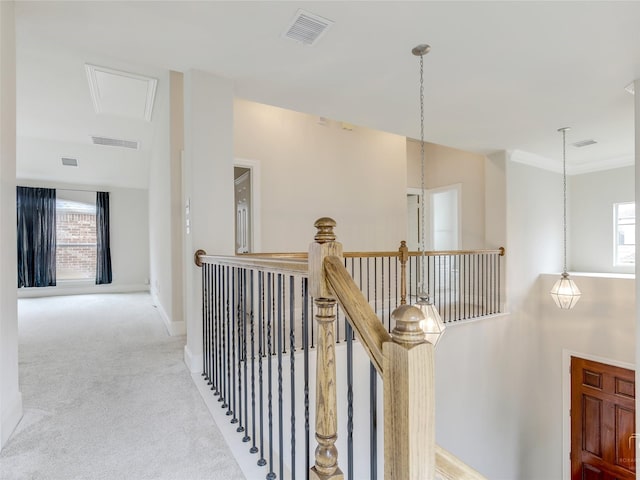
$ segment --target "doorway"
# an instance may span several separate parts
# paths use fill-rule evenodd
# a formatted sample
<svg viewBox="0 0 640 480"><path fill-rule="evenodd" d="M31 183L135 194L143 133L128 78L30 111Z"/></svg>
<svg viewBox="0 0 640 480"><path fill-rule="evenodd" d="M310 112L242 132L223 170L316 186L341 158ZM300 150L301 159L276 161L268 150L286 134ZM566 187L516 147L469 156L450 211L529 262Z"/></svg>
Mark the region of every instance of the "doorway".
<svg viewBox="0 0 640 480"><path fill-rule="evenodd" d="M461 243L461 217L460 212L461 184L457 184L433 189L425 189L425 208L424 217L426 221L425 232L426 250L442 250L446 251L459 250ZM407 190L407 210L408 218L407 245L410 251L418 251L420 244L420 231L423 215L421 208L421 200L422 194L421 189L411 188Z"/></svg>
<svg viewBox="0 0 640 480"><path fill-rule="evenodd" d="M571 479L635 480L635 447L636 443L635 422L635 371L574 356L571 356L571 420Z"/></svg>
<svg viewBox="0 0 640 480"><path fill-rule="evenodd" d="M252 251L251 244L252 246L252 220L251 169L243 167L234 167L234 195L235 217L235 252L238 254L248 253Z"/></svg>

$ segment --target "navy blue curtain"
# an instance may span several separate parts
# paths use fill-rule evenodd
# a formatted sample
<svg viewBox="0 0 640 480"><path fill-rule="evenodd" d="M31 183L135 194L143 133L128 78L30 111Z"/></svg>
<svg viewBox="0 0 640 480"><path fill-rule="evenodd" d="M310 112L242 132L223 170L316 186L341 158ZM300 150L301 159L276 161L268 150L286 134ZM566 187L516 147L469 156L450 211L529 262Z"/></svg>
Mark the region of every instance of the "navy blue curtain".
<svg viewBox="0 0 640 480"><path fill-rule="evenodd" d="M56 189L22 187L18 186L16 191L17 209L17 237L18 287L43 287L56 285Z"/></svg>
<svg viewBox="0 0 640 480"><path fill-rule="evenodd" d="M108 284L112 282L112 272L110 247L109 192L97 192L96 203L96 218L97 242L96 284Z"/></svg>

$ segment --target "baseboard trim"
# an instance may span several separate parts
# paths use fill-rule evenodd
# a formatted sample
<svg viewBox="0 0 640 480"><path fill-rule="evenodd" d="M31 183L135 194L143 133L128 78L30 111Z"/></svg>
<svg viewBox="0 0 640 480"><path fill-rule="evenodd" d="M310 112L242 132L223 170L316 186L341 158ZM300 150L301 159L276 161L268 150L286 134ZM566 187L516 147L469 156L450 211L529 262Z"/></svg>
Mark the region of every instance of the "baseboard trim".
<svg viewBox="0 0 640 480"><path fill-rule="evenodd" d="M209 385L204 377L199 373L192 373L192 379L213 419L216 424L236 461L247 479L253 479L266 478L268 471L268 466L258 466L256 461L257 455L249 453L248 443L239 443L240 439L236 425L230 423L230 417L226 416L225 410L220 407L222 405L212 393ZM286 465L283 479L291 478ZM238 448L239 445L248 446L245 448Z"/></svg>
<svg viewBox="0 0 640 480"><path fill-rule="evenodd" d="M159 301L158 297L155 291L152 290L151 293L153 304L157 310L164 324L169 336L179 336L186 335L186 325L184 321L172 321L162 305Z"/></svg>
<svg viewBox="0 0 640 480"><path fill-rule="evenodd" d="M111 284L97 285L89 283L85 284L74 282L66 285L62 283L56 286L51 287L33 288L21 288L17 289L17 298L29 298L72 295L96 294L107 293L125 293L149 291L149 285L143 284Z"/></svg>
<svg viewBox="0 0 640 480"><path fill-rule="evenodd" d="M191 373L194 374L202 373L203 369L202 364L202 355L198 354L194 355L190 350L186 344L184 350L184 361L188 368Z"/></svg>
<svg viewBox="0 0 640 480"><path fill-rule="evenodd" d="M16 392L16 394L12 401L6 409L3 408L0 428L1 432L0 445L0 450L7 442L15 430L23 415L22 396L20 392Z"/></svg>

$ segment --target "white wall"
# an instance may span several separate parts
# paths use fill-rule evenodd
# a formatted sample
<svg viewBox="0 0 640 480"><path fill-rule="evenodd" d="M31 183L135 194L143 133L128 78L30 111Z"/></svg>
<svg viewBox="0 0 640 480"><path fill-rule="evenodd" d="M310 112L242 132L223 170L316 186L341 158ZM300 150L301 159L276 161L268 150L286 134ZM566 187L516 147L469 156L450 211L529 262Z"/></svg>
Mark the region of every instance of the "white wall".
<svg viewBox="0 0 640 480"><path fill-rule="evenodd" d="M172 241L171 176L170 131L170 76L168 71L159 78L156 96L154 115L157 123L152 145L149 172L149 236L150 290L156 306L170 334L184 333L184 326L180 324L180 319L172 319L174 288L172 274Z"/></svg>
<svg viewBox="0 0 640 480"><path fill-rule="evenodd" d="M136 188L147 188L151 145L156 119L161 120L154 108L152 122L125 116L96 113L93 106L85 68L86 63L132 72L160 79L162 70L139 64L134 64L111 57L83 51L81 42L76 48L57 45L53 42L33 44L32 35L26 34L19 39L16 72L18 81L17 100L18 158L17 173L20 178L43 179L78 184L94 184ZM90 135L95 135L140 141L139 150L127 149L91 144ZM78 159L79 167L73 170L62 166L60 158L64 156ZM64 113L59 106L64 104Z"/></svg>
<svg viewBox="0 0 640 480"><path fill-rule="evenodd" d="M634 167L623 167L610 170L571 176L568 179L569 258L569 269L573 271L586 272L610 272L633 273L634 267L614 267L614 234L613 203L634 202L635 196Z"/></svg>
<svg viewBox="0 0 640 480"><path fill-rule="evenodd" d="M187 344L185 348L185 362L192 371L202 371L201 269L194 264L193 254L196 249L203 249L210 254L232 255L234 251L234 240L233 115L233 82L198 70L190 70L184 74L184 144L183 191L184 199L190 203L191 232L184 237L184 268Z"/></svg>
<svg viewBox="0 0 640 480"><path fill-rule="evenodd" d="M17 275L16 228L6 228L16 224L15 193L16 151L16 102L14 2L4 1L0 3L0 223L3 227L0 231L0 449L4 446L22 416L22 400L18 382L18 340L16 282Z"/></svg>
<svg viewBox="0 0 640 480"><path fill-rule="evenodd" d="M90 191L110 191L110 233L113 279L112 284L102 285L95 285L93 281L78 281L60 282L54 287L18 289L18 296L23 297L72 294L79 293L117 292L148 290L149 276L149 257L148 253L149 233L148 193L146 189L119 188L104 186L79 185L39 180L30 180L18 179L17 184L25 186Z"/></svg>
<svg viewBox="0 0 640 480"><path fill-rule="evenodd" d="M535 365L527 356L531 342L530 323L535 321L537 304L530 299L530 293L535 290L539 272L557 268L559 248L553 244L561 231L561 226L555 225L557 219L547 213L557 199L557 195L550 194L540 198L540 186L555 182L558 176L554 174L512 162L507 157L491 159L488 169L498 169L491 175L497 185L504 174L506 190L506 239L493 238L493 241L506 247L506 256L510 315L486 319L449 328L439 345L436 354L436 386L437 438L439 443L488 477L494 479L529 479L523 465L528 454L526 445L529 437L524 426L528 413L524 406L527 393L531 388L526 381ZM499 219L495 217L494 221L499 228ZM543 478L559 478L552 475Z"/></svg>
<svg viewBox="0 0 640 480"><path fill-rule="evenodd" d="M262 191L261 210L262 252L306 251L315 234L314 221L327 215L337 221L336 232L346 251L395 250L406 236L406 146L404 137L359 127L349 131L341 128L341 123L327 119L325 125L319 124L319 117L247 101L236 99L234 103L234 126L235 156L260 162Z"/></svg>
<svg viewBox="0 0 640 480"><path fill-rule="evenodd" d="M640 95L634 95L634 121L635 143L635 165L640 165ZM636 302L636 344L635 348L636 358L636 386L640 381L640 308ZM635 189L636 197L640 197L640 168L636 168L634 177L635 179ZM634 79L634 88L636 92L640 92L640 79ZM637 299L640 294L640 284L636 281L635 290L635 298ZM640 415L636 415L636 432L640 432ZM640 263L636 261L636 266L635 275L637 280L640 271ZM640 224L636 221L636 238L640 238ZM636 245L636 258L640 258L638 245ZM636 399L636 410L638 410L639 399ZM639 449L640 447L640 440L636 439Z"/></svg>
<svg viewBox="0 0 640 480"><path fill-rule="evenodd" d="M492 157L486 171L496 170L492 176L496 181L504 171L506 183L506 254L509 306L507 315L449 327L436 352L437 438L440 443L491 479L561 479L563 472L563 427L563 355L568 351L604 358L614 362L635 363L634 279L579 276L574 278L584 294L574 310L558 310L548 294L562 266L562 210L556 207L562 200L562 175L510 161L509 154Z"/></svg>
<svg viewBox="0 0 640 480"><path fill-rule="evenodd" d="M19 178L36 180L45 179L54 182L77 184L88 184L115 185L128 188L147 188L149 165L149 152L121 148L37 138L18 137L17 142L18 164L17 174ZM62 166L61 157L70 157L78 160L78 167L73 168ZM114 149L119 151L114 162ZM114 168L115 163L119 166Z"/></svg>
<svg viewBox="0 0 640 480"><path fill-rule="evenodd" d="M571 386L562 380L566 375L563 362L563 351L569 351L584 355L602 358L605 363L616 363L635 364L635 280L631 278L614 278L602 276L573 276L582 293L582 297L572 310L559 310L550 298L549 292L559 275L543 275L538 278L535 289L530 294L530 302L539 304L537 315L529 315L530 342L528 352L529 362L527 380L522 386L525 395L523 432L526 436L526 455L522 459L522 478L534 479L545 478L561 478L562 467L568 457L568 452L563 456L562 441L570 438L568 431L568 411L563 412L562 395ZM563 425L563 413L567 422Z"/></svg>
<svg viewBox="0 0 640 480"><path fill-rule="evenodd" d="M425 147L425 188L432 189L457 184L461 186L461 249L478 249L485 248L485 156L426 142ZM408 138L407 143L407 186L413 188L421 188L421 168L420 143Z"/></svg>
<svg viewBox="0 0 640 480"><path fill-rule="evenodd" d="M182 187L182 154L184 147L184 96L183 73L171 71L169 75L170 103L169 111L170 137L170 165L171 225L171 255L172 297L172 310L171 315L174 325L177 321L181 325L180 334L186 333L184 325L185 314L184 310L183 253L183 243L184 229Z"/></svg>

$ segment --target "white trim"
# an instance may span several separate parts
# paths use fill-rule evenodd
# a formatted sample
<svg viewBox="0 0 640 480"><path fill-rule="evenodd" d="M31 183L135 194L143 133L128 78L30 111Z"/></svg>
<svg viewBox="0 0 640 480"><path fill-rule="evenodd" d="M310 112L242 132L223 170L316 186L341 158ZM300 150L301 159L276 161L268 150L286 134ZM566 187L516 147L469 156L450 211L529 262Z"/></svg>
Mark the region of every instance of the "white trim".
<svg viewBox="0 0 640 480"><path fill-rule="evenodd" d="M251 253L258 253L262 251L261 242L261 169L261 165L259 161L250 159L236 158L233 163L234 167L250 168L251 172L251 205L252 227L252 240Z"/></svg>
<svg viewBox="0 0 640 480"><path fill-rule="evenodd" d="M145 110L142 119L151 122L158 81L156 78L125 71L98 66L86 63L85 67L91 96L96 114L104 114L101 102L102 98L96 76L96 72L100 72L115 76L146 82L147 86L145 101Z"/></svg>
<svg viewBox="0 0 640 480"><path fill-rule="evenodd" d="M634 165L635 159L633 155L625 155L619 157L597 160L575 164L567 164L567 175L571 176L576 175L620 168ZM536 154L516 149L512 151L507 151L509 159L514 162L531 166L556 173L562 173L562 163Z"/></svg>
<svg viewBox="0 0 640 480"><path fill-rule="evenodd" d="M22 396L20 392L16 392L15 397L10 402L6 402L8 406L3 405L1 423L0 428L1 432L0 445L0 451L3 445L4 446L15 430L23 415L23 409Z"/></svg>
<svg viewBox="0 0 640 480"><path fill-rule="evenodd" d="M186 334L186 325L184 321L172 321L162 305L159 301L156 291L152 291L151 294L153 305L157 310L164 324L166 329L169 336L180 336Z"/></svg>
<svg viewBox="0 0 640 480"><path fill-rule="evenodd" d="M562 446L563 472L562 476L563 480L571 480L571 462L569 457L571 450L571 420L569 415L571 406L571 356L631 370L635 372L635 364L624 362L581 352L577 352L572 350L563 349L562 354L562 436Z"/></svg>
<svg viewBox="0 0 640 480"><path fill-rule="evenodd" d="M434 241L434 231L433 227L434 223L433 214L433 210L431 207L432 202L431 199L433 194L453 190L457 191L458 229L457 227L458 235L457 241L458 243L458 248L461 248L462 242L462 227L463 223L462 214L462 183L456 183L454 184L446 185L429 189L425 188L424 192L426 197L428 195L428 202L423 202L427 205L429 220L429 239L428 243L430 248L433 249ZM406 196L413 195L422 196L422 188L407 187L406 192Z"/></svg>
<svg viewBox="0 0 640 480"><path fill-rule="evenodd" d="M573 175L591 173L600 171L626 167L634 165L635 159L633 155L624 156L608 159L603 159L577 164L578 165L567 166L567 175Z"/></svg>
<svg viewBox="0 0 640 480"><path fill-rule="evenodd" d="M50 287L28 288L17 288L17 298L27 298L90 294L117 293L145 292L149 291L149 285L145 284L109 284L97 285L92 281L85 282L79 281L75 281L65 284L62 282L55 286Z"/></svg>
<svg viewBox="0 0 640 480"><path fill-rule="evenodd" d="M462 244L462 183L457 183L426 190L429 195L430 235L430 245L433 247L435 243L434 216L434 209L431 207L433 194L451 191L455 191L457 198L457 238L457 247L452 250L460 249ZM451 250L449 247L447 250Z"/></svg>
<svg viewBox="0 0 640 480"><path fill-rule="evenodd" d="M210 387L204 377L200 376L202 372L196 372L191 375L194 383L198 390L214 421L218 427L228 446L237 445L238 439L238 434L236 430L236 425L231 423L225 413L225 409L220 408L221 403L216 401L216 396L212 394ZM231 452L236 460L240 468L247 479L253 479L264 478L269 468L257 466L257 454L249 454L249 447L246 448L230 448ZM286 469L284 479L290 478Z"/></svg>
<svg viewBox="0 0 640 480"><path fill-rule="evenodd" d="M509 161L511 161L535 167L541 169L557 173L562 173L562 163L536 154L516 149L517 150L507 151Z"/></svg>
<svg viewBox="0 0 640 480"><path fill-rule="evenodd" d="M184 350L184 361L187 367L192 374L197 374L202 373L203 369L202 357L202 353L198 354L193 354L189 349L188 345L185 345Z"/></svg>

